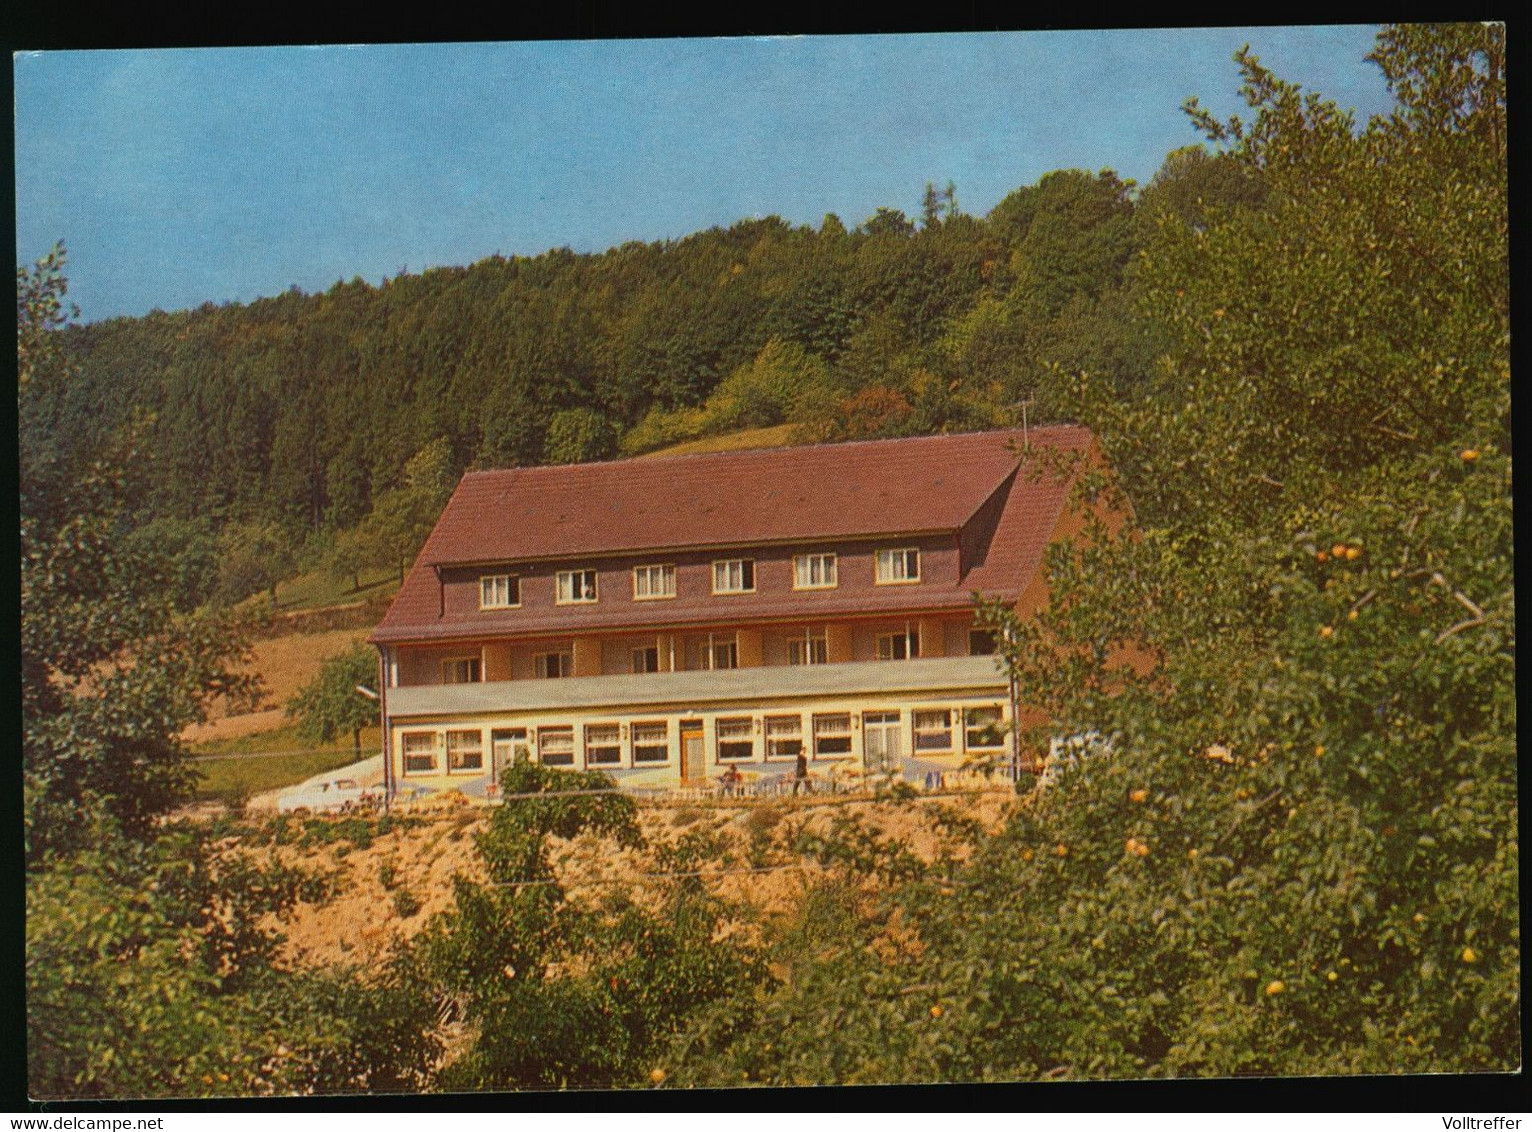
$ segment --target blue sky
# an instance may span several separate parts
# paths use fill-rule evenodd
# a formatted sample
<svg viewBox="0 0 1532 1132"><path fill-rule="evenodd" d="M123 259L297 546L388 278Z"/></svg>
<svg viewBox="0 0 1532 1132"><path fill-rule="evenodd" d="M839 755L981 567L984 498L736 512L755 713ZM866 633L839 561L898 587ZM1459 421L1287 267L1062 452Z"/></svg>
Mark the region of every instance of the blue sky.
<svg viewBox="0 0 1532 1132"><path fill-rule="evenodd" d="M960 207L983 215L1010 191L1055 168L1111 169L1146 182L1169 150L1199 140L1179 107L1192 94L1221 116L1242 110L1232 53L1246 41L1274 71L1365 115L1388 109L1388 94L1375 66L1364 62L1375 28L1332 26L825 37L51 52L15 56L17 253L27 263L66 240L72 294L85 320L271 295L295 285L312 292L358 275L372 283L399 272L566 246L585 253L631 240L657 241L763 214L814 226L831 211L852 227L883 205L917 213L925 183L955 181Z"/></svg>

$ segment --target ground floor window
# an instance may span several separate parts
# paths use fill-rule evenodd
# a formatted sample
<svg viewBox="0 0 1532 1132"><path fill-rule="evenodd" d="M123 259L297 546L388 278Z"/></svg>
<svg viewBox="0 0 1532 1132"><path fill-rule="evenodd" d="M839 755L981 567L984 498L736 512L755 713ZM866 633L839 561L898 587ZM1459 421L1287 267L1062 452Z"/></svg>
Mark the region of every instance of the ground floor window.
<svg viewBox="0 0 1532 1132"><path fill-rule="evenodd" d="M482 731L476 730L450 730L446 732L447 771L483 770L483 740Z"/></svg>
<svg viewBox="0 0 1532 1132"><path fill-rule="evenodd" d="M433 773L436 769L436 736L434 732L407 732L402 736L404 773Z"/></svg>
<svg viewBox="0 0 1532 1132"><path fill-rule="evenodd" d="M802 720L800 716L767 716L765 722L767 758L794 758L803 751Z"/></svg>
<svg viewBox="0 0 1532 1132"><path fill-rule="evenodd" d="M832 757L850 754L852 749L851 736L851 716L845 713L816 715L813 717L814 751L815 757Z"/></svg>
<svg viewBox="0 0 1532 1132"><path fill-rule="evenodd" d="M952 749L951 710L941 710L922 710L913 712L914 746L917 751L946 751Z"/></svg>
<svg viewBox="0 0 1532 1132"><path fill-rule="evenodd" d="M585 726L585 756L587 765L615 765L621 762L620 732L618 724L594 724Z"/></svg>
<svg viewBox="0 0 1532 1132"><path fill-rule="evenodd" d="M715 723L717 756L719 762L749 760L754 758L753 724L750 717L740 718L720 718Z"/></svg>
<svg viewBox="0 0 1532 1132"><path fill-rule="evenodd" d="M649 764L669 762L668 724L664 722L640 722L631 724L631 732L633 747L633 759L635 764Z"/></svg>
<svg viewBox="0 0 1532 1132"><path fill-rule="evenodd" d="M550 766L572 766L574 762L574 749L573 728L569 725L538 728L538 748L540 763Z"/></svg>
<svg viewBox="0 0 1532 1132"><path fill-rule="evenodd" d="M1004 746L1005 736L1002 726L1002 712L1000 706L986 706L967 709L964 714L965 732L965 744L968 749L998 748Z"/></svg>

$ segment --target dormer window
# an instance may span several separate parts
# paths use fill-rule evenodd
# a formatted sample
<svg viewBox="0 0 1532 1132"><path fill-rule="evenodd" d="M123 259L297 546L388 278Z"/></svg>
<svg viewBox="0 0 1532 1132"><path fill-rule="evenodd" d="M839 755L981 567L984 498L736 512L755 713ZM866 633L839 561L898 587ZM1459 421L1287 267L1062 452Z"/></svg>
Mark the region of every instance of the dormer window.
<svg viewBox="0 0 1532 1132"><path fill-rule="evenodd" d="M593 570L576 570L572 571L559 571L556 576L556 604L572 604L593 603L597 602L597 572Z"/></svg>
<svg viewBox="0 0 1532 1132"><path fill-rule="evenodd" d="M755 592L754 561L749 559L733 559L713 562L713 593L719 594Z"/></svg>
<svg viewBox="0 0 1532 1132"><path fill-rule="evenodd" d="M514 608L520 606L519 577L512 575L483 575L480 579L480 608L484 610Z"/></svg>
<svg viewBox="0 0 1532 1132"><path fill-rule="evenodd" d="M901 584L918 583L920 579L920 560L918 548L878 549L876 556L876 584Z"/></svg>
<svg viewBox="0 0 1532 1132"><path fill-rule="evenodd" d="M633 573L633 600L649 600L676 597L676 569L674 565L666 565L635 566Z"/></svg>
<svg viewBox="0 0 1532 1132"><path fill-rule="evenodd" d="M811 554L794 556L794 588L799 590L836 588L837 584L837 562L835 554Z"/></svg>

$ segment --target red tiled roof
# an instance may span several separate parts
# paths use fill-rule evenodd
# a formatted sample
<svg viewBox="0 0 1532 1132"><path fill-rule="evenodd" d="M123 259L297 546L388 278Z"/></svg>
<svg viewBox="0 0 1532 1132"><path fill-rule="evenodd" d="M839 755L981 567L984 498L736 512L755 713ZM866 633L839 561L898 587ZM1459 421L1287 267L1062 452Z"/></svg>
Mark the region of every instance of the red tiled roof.
<svg viewBox="0 0 1532 1132"><path fill-rule="evenodd" d="M469 473L462 479L373 640L430 639L486 631L488 620L478 616L469 623L442 620L434 567L698 547L863 538L881 535L960 531L973 519L978 542L965 552L965 575L952 587L921 586L906 597L880 594L850 600L836 613L873 613L917 602L927 609L964 607L975 589L997 597L1017 597L1036 570L1063 507L1068 486L1054 477L1017 474L1022 430L999 431ZM1082 451L1092 443L1089 431L1076 425L1031 429L1033 448ZM561 610L556 624L563 631L632 619L637 612L604 606L588 611ZM731 619L764 617L778 611L762 601L728 607ZM684 612L668 602L667 620L692 611L699 620L716 613L710 601L705 609ZM534 628L522 621L518 633Z"/></svg>
<svg viewBox="0 0 1532 1132"><path fill-rule="evenodd" d="M734 545L957 530L1015 467L1022 434L1016 430L475 472L465 475L421 553L420 563L434 565L522 560L705 545ZM1078 447L1089 439L1084 428L1032 429L1031 442L1038 447Z"/></svg>

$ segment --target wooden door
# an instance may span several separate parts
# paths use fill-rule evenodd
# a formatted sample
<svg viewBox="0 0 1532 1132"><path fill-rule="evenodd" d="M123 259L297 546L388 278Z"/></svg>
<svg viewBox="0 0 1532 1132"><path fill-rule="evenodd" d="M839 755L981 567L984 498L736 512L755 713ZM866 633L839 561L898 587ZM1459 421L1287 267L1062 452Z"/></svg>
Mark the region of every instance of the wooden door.
<svg viewBox="0 0 1532 1132"><path fill-rule="evenodd" d="M504 769L514 764L517 747L525 748L527 744L527 732L525 728L514 728L510 729L494 729L491 733L491 763L490 772L492 784L498 785Z"/></svg>
<svg viewBox="0 0 1532 1132"><path fill-rule="evenodd" d="M705 781L706 775L705 748L701 721L682 721L680 728L680 743L682 755L682 782L689 784L699 784Z"/></svg>
<svg viewBox="0 0 1532 1132"><path fill-rule="evenodd" d="M864 762L868 773L890 773L899 770L902 753L902 744L899 711L887 712L865 712L863 720Z"/></svg>

